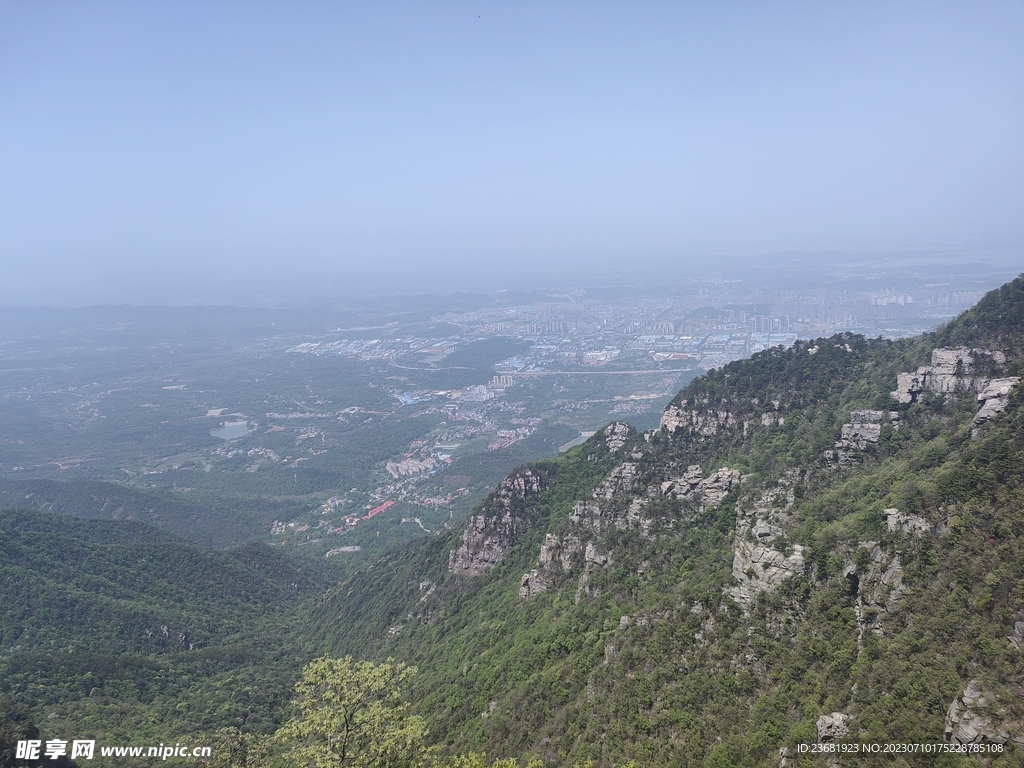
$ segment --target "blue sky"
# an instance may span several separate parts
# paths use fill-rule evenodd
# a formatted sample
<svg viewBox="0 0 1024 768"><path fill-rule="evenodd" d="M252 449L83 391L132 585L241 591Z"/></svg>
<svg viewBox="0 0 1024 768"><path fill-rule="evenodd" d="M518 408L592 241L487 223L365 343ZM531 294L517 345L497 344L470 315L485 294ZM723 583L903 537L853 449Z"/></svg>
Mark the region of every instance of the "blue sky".
<svg viewBox="0 0 1024 768"><path fill-rule="evenodd" d="M683 269L690 259L780 251L950 247L971 251L1024 244L1024 2L736 3L463 2L459 3L199 2L136 3L0 2L0 255L7 299L72 295L88 302L94 281L177 270L220 279L227 275L289 276L401 270L485 272L496 265L585 264L676 257Z"/></svg>

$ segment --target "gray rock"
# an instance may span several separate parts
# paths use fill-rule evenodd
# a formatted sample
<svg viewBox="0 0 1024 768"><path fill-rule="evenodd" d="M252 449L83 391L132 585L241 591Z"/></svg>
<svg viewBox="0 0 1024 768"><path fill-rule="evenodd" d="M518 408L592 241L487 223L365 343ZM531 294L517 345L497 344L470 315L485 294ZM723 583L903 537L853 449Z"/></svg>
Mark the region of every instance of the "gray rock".
<svg viewBox="0 0 1024 768"><path fill-rule="evenodd" d="M996 697L980 680L975 679L970 681L962 694L953 701L948 709L945 724L945 734L948 741L957 744L973 744L983 742L1003 744L1011 740L1018 745L1024 745L1024 734L1022 734L1021 724L1007 721L1007 710L997 704Z"/></svg>
<svg viewBox="0 0 1024 768"><path fill-rule="evenodd" d="M612 470L607 479L602 482L593 492L593 498L599 500L610 501L614 496L632 491L637 474L637 464L632 462L626 462Z"/></svg>
<svg viewBox="0 0 1024 768"><path fill-rule="evenodd" d="M631 426L623 422L614 422L607 427L603 431L607 447L611 452L615 452L622 448L630 437L633 430Z"/></svg>
<svg viewBox="0 0 1024 768"><path fill-rule="evenodd" d="M931 530L930 522L919 516L902 512L895 508L884 509L887 520L887 529L891 532L909 532L916 536Z"/></svg>
<svg viewBox="0 0 1024 768"><path fill-rule="evenodd" d="M826 459L832 462L837 462L841 465L848 463L856 453L866 451L869 444L875 444L879 441L883 424L892 421L894 416L898 419L899 412L869 411L852 411L850 423L842 424L840 438L835 444L835 451L826 451Z"/></svg>
<svg viewBox="0 0 1024 768"><path fill-rule="evenodd" d="M866 549L870 556L870 561L865 569L858 572L856 565L849 564L844 571L844 576L856 582L857 592L854 609L858 624L858 648L862 647L864 632L869 631L876 635L883 635L883 620L886 615L895 612L906 589L903 579L904 574L899 553L887 553L875 540L858 543L856 549Z"/></svg>
<svg viewBox="0 0 1024 768"><path fill-rule="evenodd" d="M553 562L557 559L561 548L561 542L557 536L549 533L545 537L545 542L541 546L539 558L539 567L544 568L550 567Z"/></svg>
<svg viewBox="0 0 1024 768"><path fill-rule="evenodd" d="M520 598L527 599L548 589L548 585L537 568L528 573L523 575L519 591Z"/></svg>
<svg viewBox="0 0 1024 768"><path fill-rule="evenodd" d="M548 532L540 549L537 568L522 576L519 593L520 597L526 599L547 590L560 571L570 571L573 565L573 556L581 550L582 543L578 535L570 533L561 538Z"/></svg>
<svg viewBox="0 0 1024 768"><path fill-rule="evenodd" d="M1006 408L1011 390L1021 381L1020 377L1009 377L990 380L976 397L982 406L973 419L972 426L976 427L995 416Z"/></svg>
<svg viewBox="0 0 1024 768"><path fill-rule="evenodd" d="M610 562L611 556L607 553L601 553L593 543L587 543L584 558L586 565L607 566Z"/></svg>
<svg viewBox="0 0 1024 768"><path fill-rule="evenodd" d="M846 713L834 712L830 714L820 716L816 722L816 725L819 743L824 743L831 742L848 737L850 732L848 724L849 717Z"/></svg>
<svg viewBox="0 0 1024 768"><path fill-rule="evenodd" d="M787 513L793 502L792 487L785 486L765 489L751 506L738 506L732 573L735 584L724 591L748 613L760 592L771 593L786 580L805 571L805 565L802 545L794 544L787 555L772 546L774 541L785 532ZM785 499L781 507L777 506L780 490L785 491Z"/></svg>
<svg viewBox="0 0 1024 768"><path fill-rule="evenodd" d="M981 407L973 422L975 428L1005 409L1010 390L1019 383L1020 377L988 379L977 374L976 359L983 356L989 357L996 366L1004 366L1007 358L1003 352L964 348L948 349L933 349L931 366L922 366L914 373L900 373L897 377L897 388L890 395L899 402L906 404L914 402L921 393L953 394L972 391L977 393ZM971 435L976 439L982 433L976 432Z"/></svg>
<svg viewBox="0 0 1024 768"><path fill-rule="evenodd" d="M1024 640L1024 622L1018 622L1020 621L1014 623L1014 630L1012 635L1008 637L1008 638L1015 648L1020 648Z"/></svg>
<svg viewBox="0 0 1024 768"><path fill-rule="evenodd" d="M718 409L697 410L689 408L689 401L683 401L679 406L671 405L665 410L661 420L661 428L669 434L693 434L705 437L714 436L736 422L733 416L729 411Z"/></svg>
<svg viewBox="0 0 1024 768"><path fill-rule="evenodd" d="M964 348L948 349L939 348L932 351L931 366L920 366L916 373L899 373L897 379L897 389L891 393L896 401L906 404L914 401L919 394L928 391L939 393L951 393L970 390L977 386L974 375L975 354L983 351Z"/></svg>
<svg viewBox="0 0 1024 768"><path fill-rule="evenodd" d="M493 496L485 502L477 514L470 517L464 530L462 544L449 554L449 570L456 575L475 576L484 572L503 559L530 525L528 519L516 511L521 502L529 501L541 493L540 476L530 469L523 469L505 478Z"/></svg>
<svg viewBox="0 0 1024 768"><path fill-rule="evenodd" d="M745 610L749 610L760 592L772 592L789 577L803 573L805 569L802 545L793 545L791 554L787 556L782 553L763 544L742 540L737 542L734 548L734 558L732 574L737 584L727 591Z"/></svg>
<svg viewBox="0 0 1024 768"><path fill-rule="evenodd" d="M714 507L719 505L735 484L740 482L740 471L722 467L707 478L702 478L700 465L690 465L682 477L671 479L661 483L660 488L662 494L676 493L679 498L697 497L705 507Z"/></svg>

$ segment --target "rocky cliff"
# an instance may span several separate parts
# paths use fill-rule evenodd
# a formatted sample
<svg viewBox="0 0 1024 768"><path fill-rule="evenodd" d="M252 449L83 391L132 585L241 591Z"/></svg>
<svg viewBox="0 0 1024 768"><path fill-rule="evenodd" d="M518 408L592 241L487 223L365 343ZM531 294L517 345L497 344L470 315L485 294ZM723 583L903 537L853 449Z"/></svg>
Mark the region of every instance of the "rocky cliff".
<svg viewBox="0 0 1024 768"><path fill-rule="evenodd" d="M519 539L530 527L530 503L540 495L542 488L539 474L528 468L517 471L503 480L495 493L468 520L463 533L461 545L451 551L449 558L449 570L454 574L466 576L477 576L503 560Z"/></svg>
<svg viewBox="0 0 1024 768"><path fill-rule="evenodd" d="M950 396L965 392L975 395L980 406L971 423L975 430L972 436L977 440L981 435L979 427L1006 408L1010 392L1022 379L1016 376L998 376L1007 368L1007 357L1003 351L961 348L952 349L934 349L931 354L931 365L919 367L915 373L904 372L897 375L897 388L890 394L899 404L913 404L922 393L932 393ZM997 375L983 375L983 370Z"/></svg>

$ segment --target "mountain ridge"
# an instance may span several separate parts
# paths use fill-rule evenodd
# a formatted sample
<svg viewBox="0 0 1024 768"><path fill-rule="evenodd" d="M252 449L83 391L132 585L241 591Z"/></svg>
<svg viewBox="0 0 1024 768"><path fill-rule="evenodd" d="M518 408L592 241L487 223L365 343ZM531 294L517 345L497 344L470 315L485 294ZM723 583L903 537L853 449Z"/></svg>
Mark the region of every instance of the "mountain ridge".
<svg viewBox="0 0 1024 768"><path fill-rule="evenodd" d="M554 463L518 469L509 479L535 473L543 489L531 498L505 499L497 488L461 531L393 555L332 593L319 609L319 636L337 653L399 658L421 666L413 707L430 718L451 749L486 748L489 754L536 754L555 764L589 758L603 764L757 765L784 760L779 750L826 738L830 728L852 738L897 741L986 740L1013 747L1020 739L1021 658L1013 637L1024 608L1019 551L1023 399L1014 381L980 424L986 386L1021 371L1023 287L1018 278L936 333L906 341L871 340L847 334L768 351L694 379L667 407L660 429L640 435L614 424ZM926 383L900 403L898 381L929 363L945 391ZM988 706L986 729L968 702ZM587 477L568 491L559 476Z"/></svg>

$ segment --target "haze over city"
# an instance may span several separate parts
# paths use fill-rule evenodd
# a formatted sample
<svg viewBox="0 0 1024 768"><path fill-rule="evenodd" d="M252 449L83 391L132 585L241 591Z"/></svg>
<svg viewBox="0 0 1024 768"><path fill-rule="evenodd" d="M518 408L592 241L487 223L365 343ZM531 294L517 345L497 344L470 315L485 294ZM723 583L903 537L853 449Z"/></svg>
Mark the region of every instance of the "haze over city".
<svg viewBox="0 0 1024 768"><path fill-rule="evenodd" d="M450 2L0 0L0 766L120 766L127 757L220 768L794 768L814 765L991 768L1023 764L1024 724L1024 0L792 2L454 0Z"/></svg>
<svg viewBox="0 0 1024 768"><path fill-rule="evenodd" d="M361 279L377 286L486 285L539 275L622 274L624 269L704 273L799 252L804 262L822 254L852 263L905 258L1019 264L1024 204L1024 6L1020 2L859 4L843 7L807 3L641 4L448 3L439 5L24 3L2 2L0 14L0 257L5 273L0 302L9 305L286 303L306 293L343 293Z"/></svg>

